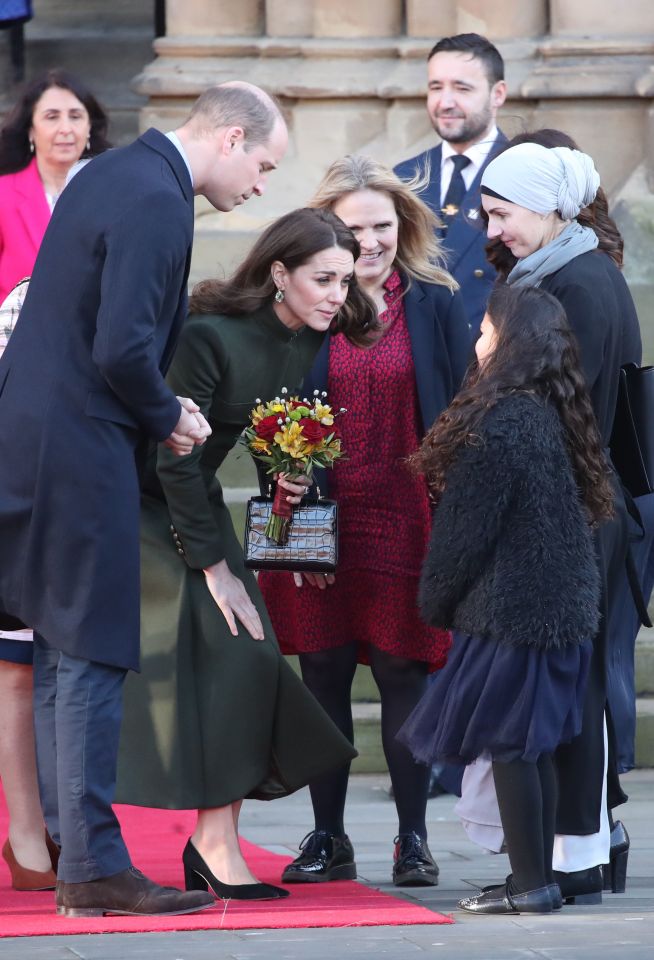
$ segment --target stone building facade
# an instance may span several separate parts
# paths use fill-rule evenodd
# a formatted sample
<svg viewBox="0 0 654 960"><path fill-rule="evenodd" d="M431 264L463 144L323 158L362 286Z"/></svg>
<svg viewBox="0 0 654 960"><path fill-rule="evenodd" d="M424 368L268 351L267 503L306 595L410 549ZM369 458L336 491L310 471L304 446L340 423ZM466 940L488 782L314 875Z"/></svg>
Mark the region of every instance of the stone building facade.
<svg viewBox="0 0 654 960"><path fill-rule="evenodd" d="M543 126L564 128L593 156L627 238L629 274L640 300L652 293L654 241L654 4L647 0L591 0L293 0L166 0L166 36L155 40L156 59L135 79L135 89L148 97L140 122L169 130L185 114L189 101L207 85L229 78L247 78L279 96L292 131L289 156L271 180L267 197L229 215L219 215L199 204L194 276L210 274L219 264L228 269L264 221L307 200L329 161L347 152L366 152L392 164L433 144L435 137L425 111L425 58L439 36L476 30L494 40L505 58L509 96L499 118L506 133Z"/></svg>

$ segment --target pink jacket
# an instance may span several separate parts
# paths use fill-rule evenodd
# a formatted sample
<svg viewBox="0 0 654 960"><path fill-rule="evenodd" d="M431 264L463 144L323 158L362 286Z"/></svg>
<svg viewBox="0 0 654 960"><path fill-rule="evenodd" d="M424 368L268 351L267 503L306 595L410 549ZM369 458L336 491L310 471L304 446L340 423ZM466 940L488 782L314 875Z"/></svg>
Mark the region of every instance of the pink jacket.
<svg viewBox="0 0 654 960"><path fill-rule="evenodd" d="M16 173L0 176L0 304L19 280L31 275L38 250L50 218L50 210L37 169L36 160L32 160L26 168Z"/></svg>

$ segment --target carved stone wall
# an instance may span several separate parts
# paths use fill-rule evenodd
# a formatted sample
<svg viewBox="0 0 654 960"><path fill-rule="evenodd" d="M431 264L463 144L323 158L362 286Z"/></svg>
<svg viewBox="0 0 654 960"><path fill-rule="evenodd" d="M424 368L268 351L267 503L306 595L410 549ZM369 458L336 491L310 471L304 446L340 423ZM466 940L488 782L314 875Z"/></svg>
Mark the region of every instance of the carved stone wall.
<svg viewBox="0 0 654 960"><path fill-rule="evenodd" d="M292 134L289 155L272 179L266 196L228 215L219 215L199 202L194 277L231 267L262 222L306 201L330 161L346 152L368 152L392 164L436 142L424 106L427 53L439 36L466 31L482 32L495 41L505 58L509 98L499 117L502 128L509 134L538 126L560 127L570 133L594 158L633 248L627 252L631 274L643 287L652 283L651 264L654 244L649 209L654 206L652 148L654 141L654 4L649 0L622 0L618 14L613 0L450 0L224 0L167 0L167 35L155 41L156 59L135 79L135 89L150 99L142 114L142 125L169 129L182 120L192 99L208 85L230 78L245 78L259 84L280 97Z"/></svg>

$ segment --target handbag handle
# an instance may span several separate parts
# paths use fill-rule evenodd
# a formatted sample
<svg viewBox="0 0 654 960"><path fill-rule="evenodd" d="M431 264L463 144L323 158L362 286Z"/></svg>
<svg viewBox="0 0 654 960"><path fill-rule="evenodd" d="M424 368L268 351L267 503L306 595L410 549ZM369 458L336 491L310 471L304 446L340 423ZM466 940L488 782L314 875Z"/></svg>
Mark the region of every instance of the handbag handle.
<svg viewBox="0 0 654 960"><path fill-rule="evenodd" d="M317 501L323 499L320 488L317 484L316 487L317 497ZM268 488L268 497L272 497L273 493L272 492L273 487L272 483L269 483Z"/></svg>

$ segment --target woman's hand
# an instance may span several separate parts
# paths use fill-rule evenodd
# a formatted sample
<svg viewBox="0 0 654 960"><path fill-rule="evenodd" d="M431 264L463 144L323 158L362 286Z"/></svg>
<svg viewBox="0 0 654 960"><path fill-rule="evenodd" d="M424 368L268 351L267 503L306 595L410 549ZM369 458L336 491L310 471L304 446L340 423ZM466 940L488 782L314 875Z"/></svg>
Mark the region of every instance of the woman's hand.
<svg viewBox="0 0 654 960"><path fill-rule="evenodd" d="M304 573L294 572L293 576L295 584L299 589L303 584L303 578L310 585L319 589L323 590L335 583L335 575L331 573L326 574L316 573Z"/></svg>
<svg viewBox="0 0 654 960"><path fill-rule="evenodd" d="M293 505L299 505L302 499L306 494L312 482L305 476L297 476L284 473L274 475L279 486L286 490L290 495L286 497L287 502Z"/></svg>
<svg viewBox="0 0 654 960"><path fill-rule="evenodd" d="M263 627L258 613L244 586L243 582L230 571L226 561L222 560L216 564L204 569L207 586L214 600L225 617L231 633L235 636L238 634L236 619L240 622L255 640L264 640L264 634Z"/></svg>

